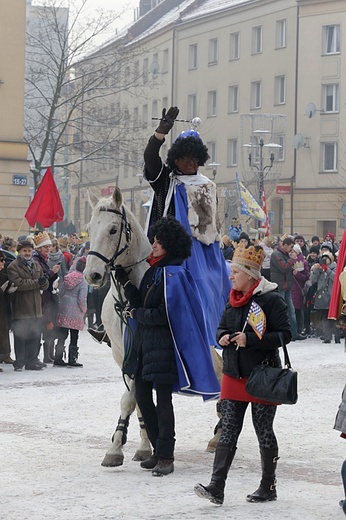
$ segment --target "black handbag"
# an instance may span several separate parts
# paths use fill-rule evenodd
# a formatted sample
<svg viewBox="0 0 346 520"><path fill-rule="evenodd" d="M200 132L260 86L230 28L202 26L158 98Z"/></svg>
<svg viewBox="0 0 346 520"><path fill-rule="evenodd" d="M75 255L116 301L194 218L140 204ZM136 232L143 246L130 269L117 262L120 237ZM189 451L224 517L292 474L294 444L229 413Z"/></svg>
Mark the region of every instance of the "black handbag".
<svg viewBox="0 0 346 520"><path fill-rule="evenodd" d="M270 366L270 360L266 359L261 364L254 367L246 383L246 391L252 396L265 401L275 404L295 404L298 399L297 385L298 381L297 372L292 369L287 349L281 333L279 333L281 343L284 353L284 368Z"/></svg>

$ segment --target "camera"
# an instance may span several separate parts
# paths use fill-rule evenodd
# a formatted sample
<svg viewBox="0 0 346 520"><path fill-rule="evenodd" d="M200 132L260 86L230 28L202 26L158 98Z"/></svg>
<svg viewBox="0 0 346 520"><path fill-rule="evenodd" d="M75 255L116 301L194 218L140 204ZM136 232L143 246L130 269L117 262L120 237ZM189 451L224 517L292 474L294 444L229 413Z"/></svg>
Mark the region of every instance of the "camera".
<svg viewBox="0 0 346 520"><path fill-rule="evenodd" d="M320 260L320 265L327 265L327 259L326 257L322 257Z"/></svg>

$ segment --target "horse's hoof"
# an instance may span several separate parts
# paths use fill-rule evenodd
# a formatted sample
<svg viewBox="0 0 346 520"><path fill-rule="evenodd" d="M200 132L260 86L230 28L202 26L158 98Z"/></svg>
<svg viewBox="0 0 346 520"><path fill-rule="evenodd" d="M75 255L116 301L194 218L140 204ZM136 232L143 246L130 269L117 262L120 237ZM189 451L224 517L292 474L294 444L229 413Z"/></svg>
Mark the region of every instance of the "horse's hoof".
<svg viewBox="0 0 346 520"><path fill-rule="evenodd" d="M106 454L101 464L101 466L108 467L117 467L123 465L124 457L125 456Z"/></svg>
<svg viewBox="0 0 346 520"><path fill-rule="evenodd" d="M145 451L137 450L135 454L132 459L133 461L137 461L140 462L146 460L151 457L152 454L151 451Z"/></svg>

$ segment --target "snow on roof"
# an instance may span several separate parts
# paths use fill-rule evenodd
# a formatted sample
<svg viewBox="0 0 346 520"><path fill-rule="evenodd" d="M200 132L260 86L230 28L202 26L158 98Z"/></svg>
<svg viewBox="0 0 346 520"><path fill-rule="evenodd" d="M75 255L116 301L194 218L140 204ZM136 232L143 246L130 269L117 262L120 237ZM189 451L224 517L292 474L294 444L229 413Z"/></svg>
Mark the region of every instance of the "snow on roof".
<svg viewBox="0 0 346 520"><path fill-rule="evenodd" d="M199 6L190 11L182 16L182 21L188 21L209 14L216 13L223 10L230 8L235 7L242 4L251 3L258 0L206 0Z"/></svg>

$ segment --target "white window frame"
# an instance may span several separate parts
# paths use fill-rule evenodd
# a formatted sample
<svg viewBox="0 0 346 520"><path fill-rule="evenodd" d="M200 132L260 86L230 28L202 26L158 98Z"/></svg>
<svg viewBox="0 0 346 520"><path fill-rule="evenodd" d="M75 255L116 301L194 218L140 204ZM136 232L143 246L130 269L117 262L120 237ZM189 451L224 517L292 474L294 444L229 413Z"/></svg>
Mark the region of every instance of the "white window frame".
<svg viewBox="0 0 346 520"><path fill-rule="evenodd" d="M251 109L259 109L261 108L262 90L261 81L253 81L255 82L251 82Z"/></svg>
<svg viewBox="0 0 346 520"><path fill-rule="evenodd" d="M278 138L277 136L278 144L282 147L280 148L276 148L274 152L275 154L275 160L280 161L285 161L285 135L278 135Z"/></svg>
<svg viewBox="0 0 346 520"><path fill-rule="evenodd" d="M188 115L188 119L190 120L197 116L197 95L195 94L189 94L187 99Z"/></svg>
<svg viewBox="0 0 346 520"><path fill-rule="evenodd" d="M328 173L337 172L338 154L338 142L321 142L322 150L322 158L321 156L322 162L322 168L321 169L322 173Z"/></svg>
<svg viewBox="0 0 346 520"><path fill-rule="evenodd" d="M339 23L334 25L329 25L323 26L323 49L322 53L325 55L334 54L340 54L340 37L341 33Z"/></svg>
<svg viewBox="0 0 346 520"><path fill-rule="evenodd" d="M231 138L233 139L228 139L227 144L227 166L230 167L236 167L238 164L238 140L235 138Z"/></svg>
<svg viewBox="0 0 346 520"><path fill-rule="evenodd" d="M215 90L211 90L213 91L208 91L207 99L208 99L207 113L207 117L216 117L217 113L217 91Z"/></svg>
<svg viewBox="0 0 346 520"><path fill-rule="evenodd" d="M228 113L237 113L239 110L239 85L230 85L228 89Z"/></svg>
<svg viewBox="0 0 346 520"><path fill-rule="evenodd" d="M321 87L323 87L323 98L322 103L324 113L339 113L340 102L339 89L339 84L325 84Z"/></svg>
<svg viewBox="0 0 346 520"><path fill-rule="evenodd" d="M206 145L208 149L208 153L210 157L209 162L210 163L217 163L216 156L216 142L214 141L210 141L206 143ZM213 168L207 165L207 168L209 169Z"/></svg>
<svg viewBox="0 0 346 520"><path fill-rule="evenodd" d="M162 67L162 73L168 73L169 67L169 52L168 48L163 50Z"/></svg>
<svg viewBox="0 0 346 520"><path fill-rule="evenodd" d="M262 26L256 26L252 28L252 54L258 54L262 53L263 47L263 30Z"/></svg>
<svg viewBox="0 0 346 520"><path fill-rule="evenodd" d="M277 49L281 49L286 47L287 43L287 21L286 19L276 20L276 37L275 48Z"/></svg>
<svg viewBox="0 0 346 520"><path fill-rule="evenodd" d="M153 100L152 103L152 117L151 126L157 126L158 122L157 119L152 119L154 118L158 118L158 102L157 100Z"/></svg>
<svg viewBox="0 0 346 520"><path fill-rule="evenodd" d="M218 39L216 38L212 38L214 39L209 39L208 46L208 65L213 65L217 64L218 60Z"/></svg>
<svg viewBox="0 0 346 520"><path fill-rule="evenodd" d="M148 61L149 62L148 58L144 58L143 61L143 82L145 85L148 81L149 67Z"/></svg>
<svg viewBox="0 0 346 520"><path fill-rule="evenodd" d="M240 59L240 32L234 32L230 34L230 55L229 60L232 61Z"/></svg>
<svg viewBox="0 0 346 520"><path fill-rule="evenodd" d="M188 70L193 70L197 69L197 56L198 48L196 43L189 45L188 64Z"/></svg>
<svg viewBox="0 0 346 520"><path fill-rule="evenodd" d="M275 104L277 105L281 105L286 103L286 76L284 75L278 75L280 76L275 76L274 94Z"/></svg>

